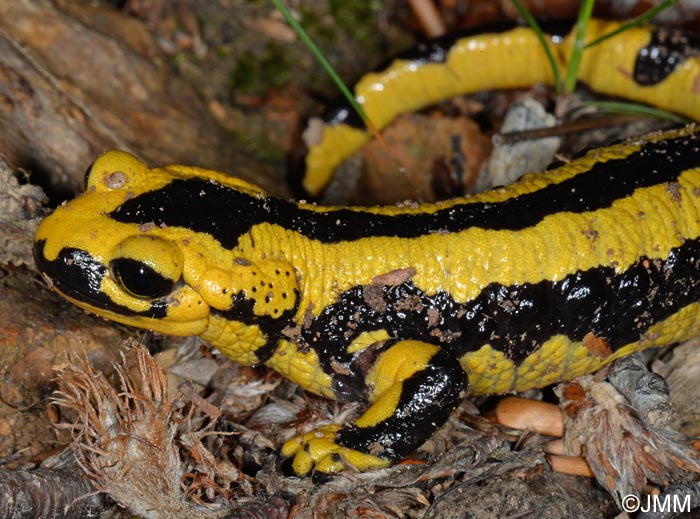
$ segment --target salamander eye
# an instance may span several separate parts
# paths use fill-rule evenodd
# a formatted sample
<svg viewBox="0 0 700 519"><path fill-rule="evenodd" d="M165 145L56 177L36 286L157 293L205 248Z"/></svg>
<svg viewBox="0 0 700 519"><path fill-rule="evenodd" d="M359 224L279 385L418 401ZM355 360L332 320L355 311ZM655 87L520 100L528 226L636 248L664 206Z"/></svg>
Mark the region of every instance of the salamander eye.
<svg viewBox="0 0 700 519"><path fill-rule="evenodd" d="M111 261L111 267L114 278L124 289L133 295L140 298L151 298L156 299L164 296L172 292L175 285L174 281L163 276L147 265L141 262L132 259L124 258L119 258Z"/></svg>
<svg viewBox="0 0 700 519"><path fill-rule="evenodd" d="M176 287L182 276L183 266L183 256L179 247L172 241L154 236L138 235L127 238L118 245L112 255L110 266L113 281L132 296L143 299L156 299L170 294Z"/></svg>

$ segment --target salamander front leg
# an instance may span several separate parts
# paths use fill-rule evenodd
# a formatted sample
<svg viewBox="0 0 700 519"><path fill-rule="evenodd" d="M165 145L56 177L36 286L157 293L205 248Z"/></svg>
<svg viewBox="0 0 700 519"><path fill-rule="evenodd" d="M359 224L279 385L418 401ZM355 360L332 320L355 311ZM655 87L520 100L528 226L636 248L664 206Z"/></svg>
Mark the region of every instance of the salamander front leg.
<svg viewBox="0 0 700 519"><path fill-rule="evenodd" d="M361 471L371 468L389 466L417 448L445 423L451 413L460 403L467 387L467 376L457 361L437 346L419 341L405 340L396 343L379 355L366 377L366 382L370 390L369 407L354 423L342 427L337 425L325 426L290 440L282 446L282 455L294 458L292 465L297 475L305 475L311 472L334 473L351 466Z"/></svg>

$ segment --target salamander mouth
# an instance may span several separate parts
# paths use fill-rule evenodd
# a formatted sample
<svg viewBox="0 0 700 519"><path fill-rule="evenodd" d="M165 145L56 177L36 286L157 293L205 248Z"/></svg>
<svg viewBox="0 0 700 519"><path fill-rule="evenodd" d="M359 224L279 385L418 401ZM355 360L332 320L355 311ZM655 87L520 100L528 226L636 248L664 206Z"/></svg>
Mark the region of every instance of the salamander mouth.
<svg viewBox="0 0 700 519"><path fill-rule="evenodd" d="M108 275L108 269L84 250L76 248L66 248L62 249L55 260L48 260L44 254L45 240L35 242L34 253L34 258L38 269L51 285L51 288L80 306L98 313L105 311L124 316L140 316L158 319L164 318L167 313L167 303L161 298L152 301L148 310L142 311L135 311L123 305L115 303L101 288L103 279Z"/></svg>

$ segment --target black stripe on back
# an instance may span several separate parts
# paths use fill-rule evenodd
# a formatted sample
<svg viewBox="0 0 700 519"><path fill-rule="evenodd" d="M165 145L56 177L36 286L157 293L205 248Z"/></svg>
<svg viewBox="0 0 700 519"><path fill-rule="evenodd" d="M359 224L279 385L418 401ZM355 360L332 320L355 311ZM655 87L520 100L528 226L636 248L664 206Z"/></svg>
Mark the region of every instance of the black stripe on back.
<svg viewBox="0 0 700 519"><path fill-rule="evenodd" d="M235 248L240 237L249 231L252 226L265 222L298 232L312 239L327 243L355 240L370 236L411 238L436 232L456 232L472 227L494 230L519 230L535 225L548 215L560 212L582 213L608 207L615 201L632 194L635 189L675 181L683 171L700 165L697 134L647 143L627 158L595 164L589 171L557 184L550 185L537 191L497 203L465 203L428 214L385 215L347 209L338 209L322 212L300 208L296 204L276 198L250 196L212 181L195 178L183 180L174 180L162 188L139 195L125 202L109 215L118 222L143 224L154 223L159 226L180 227L211 235L226 248Z"/></svg>

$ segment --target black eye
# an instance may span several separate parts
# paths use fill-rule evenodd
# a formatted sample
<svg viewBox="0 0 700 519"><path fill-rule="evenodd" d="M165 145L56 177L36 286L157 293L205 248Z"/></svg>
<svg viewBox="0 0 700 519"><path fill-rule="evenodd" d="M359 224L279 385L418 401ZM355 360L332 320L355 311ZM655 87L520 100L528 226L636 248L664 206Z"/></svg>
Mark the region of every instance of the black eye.
<svg viewBox="0 0 700 519"><path fill-rule="evenodd" d="M174 281L165 277L158 273L150 267L141 262L127 258L119 258L111 261L111 266L112 272L116 280L129 292L133 295L142 298L159 298L168 294L172 291L175 285Z"/></svg>

